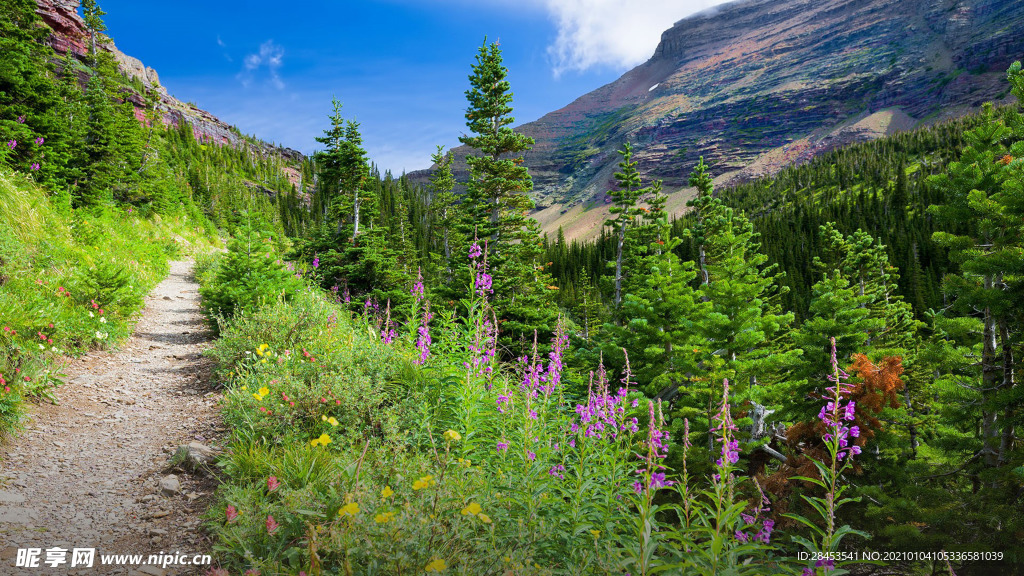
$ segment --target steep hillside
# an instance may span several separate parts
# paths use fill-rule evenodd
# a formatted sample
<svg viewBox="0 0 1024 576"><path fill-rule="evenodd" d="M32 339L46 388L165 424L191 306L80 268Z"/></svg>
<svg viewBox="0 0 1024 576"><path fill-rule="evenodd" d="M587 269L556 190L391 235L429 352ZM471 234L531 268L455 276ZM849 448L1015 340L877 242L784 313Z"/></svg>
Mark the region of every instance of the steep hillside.
<svg viewBox="0 0 1024 576"><path fill-rule="evenodd" d="M536 216L549 233L562 226L569 238L594 237L605 215L606 191L619 158L615 151L625 141L633 141L644 177L663 179L672 196L668 208L680 212L686 199L685 178L699 156L704 156L720 180L747 179L767 174L848 143L871 139L940 119L959 116L989 100L1006 98L1005 69L1024 54L1024 12L1014 0L742 0L684 19L665 32L653 57L613 82L536 121L521 126L520 131L536 139L536 147L525 157L535 182ZM467 151L461 147L455 151L460 161Z"/></svg>
<svg viewBox="0 0 1024 576"><path fill-rule="evenodd" d="M160 84L157 71L145 65L138 59L123 53L111 41L100 43L99 48L113 54L123 74L130 79L137 82L147 91L154 90L160 99L157 106L165 124L177 126L183 119L192 126L197 139L203 142L235 145L244 140L258 147L265 154L273 154L296 163L303 159L301 152L244 137L238 129L220 120L212 114L189 103L184 103L168 93L166 88ZM84 60L89 50L89 33L78 11L80 0L37 0L37 13L52 32L47 41L58 57L70 51L78 60ZM139 94L130 94L126 97L136 106L138 119L143 120L143 96Z"/></svg>

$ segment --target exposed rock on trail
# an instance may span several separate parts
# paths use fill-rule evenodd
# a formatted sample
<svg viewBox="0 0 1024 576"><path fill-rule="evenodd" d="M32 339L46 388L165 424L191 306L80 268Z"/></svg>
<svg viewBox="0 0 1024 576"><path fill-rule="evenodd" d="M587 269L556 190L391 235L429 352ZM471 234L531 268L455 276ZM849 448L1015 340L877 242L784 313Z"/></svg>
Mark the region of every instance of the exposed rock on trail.
<svg viewBox="0 0 1024 576"><path fill-rule="evenodd" d="M37 406L21 435L0 448L0 574L147 574L153 576L198 574L206 568L100 566L100 554L141 554L180 553L190 556L209 553L209 545L200 533L200 516L215 485L209 476L168 469L168 461L178 447L196 441L207 444L218 435L217 403L220 397L209 380L210 361L200 356L213 335L206 330L198 305L198 286L190 277L191 262L173 262L169 276L151 292L133 337L118 351L92 353L68 366L66 384L54 390L60 404ZM94 568L70 568L71 548L96 548ZM42 548L38 568L15 568L18 548ZM53 567L45 563L47 548L67 548L66 563ZM179 491L162 490L163 480L176 473Z"/></svg>

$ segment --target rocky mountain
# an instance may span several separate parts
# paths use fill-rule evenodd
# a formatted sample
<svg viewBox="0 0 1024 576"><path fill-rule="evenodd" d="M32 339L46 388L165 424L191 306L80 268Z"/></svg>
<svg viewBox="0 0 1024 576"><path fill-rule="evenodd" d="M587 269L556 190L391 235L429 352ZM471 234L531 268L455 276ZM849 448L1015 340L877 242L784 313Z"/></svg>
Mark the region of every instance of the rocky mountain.
<svg viewBox="0 0 1024 576"><path fill-rule="evenodd" d="M652 58L614 81L519 129L537 141L525 158L535 182L536 216L549 233L563 227L569 238L591 237L599 232L619 156L615 151L627 140L633 143L644 179L662 179L670 195L669 208L681 212L690 193L685 187L687 174L702 155L721 182L764 175L839 146L969 112L987 101L1008 98L1005 70L1013 60L1024 58L1024 11L1019 0L739 0L681 20L665 32ZM456 149L461 178L465 177L464 146Z"/></svg>
<svg viewBox="0 0 1024 576"><path fill-rule="evenodd" d="M159 97L158 108L165 124L176 126L183 120L187 121L192 127L197 139L204 142L235 145L245 141L259 149L262 154L274 154L297 163L304 156L299 152L288 148L276 146L251 138L245 138L237 128L227 124L208 112L190 103L184 103L168 93L165 87L160 84L157 72L152 68L146 66L138 59L123 53L110 41L101 43L98 48L111 53L117 62L122 73L130 79L137 79L147 90L155 90ZM82 19L78 12L79 0L37 0L37 13L52 32L47 40L57 57L63 57L69 50L78 59L84 61L89 51L89 35ZM136 92L126 92L124 97L136 106L136 114L140 121L144 120L143 97Z"/></svg>

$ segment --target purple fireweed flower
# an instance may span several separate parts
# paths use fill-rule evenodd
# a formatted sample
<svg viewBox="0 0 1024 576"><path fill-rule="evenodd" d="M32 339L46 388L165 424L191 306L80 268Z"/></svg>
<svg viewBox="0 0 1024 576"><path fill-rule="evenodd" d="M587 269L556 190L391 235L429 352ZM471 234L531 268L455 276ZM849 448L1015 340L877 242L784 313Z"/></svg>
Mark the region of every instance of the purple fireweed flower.
<svg viewBox="0 0 1024 576"><path fill-rule="evenodd" d="M24 124L25 120L25 116L23 115L21 115L17 117L17 122L20 124Z"/></svg>
<svg viewBox="0 0 1024 576"><path fill-rule="evenodd" d="M735 530L735 538L742 543L744 543L748 542L749 538L747 534L739 530Z"/></svg>
<svg viewBox="0 0 1024 576"><path fill-rule="evenodd" d="M852 392L852 388L844 382L849 376L839 367L833 338L830 362L834 373L828 377L834 384L826 389L833 394L832 399L825 404L819 412L818 417L828 428L828 432L822 436L826 443L834 443L838 461L843 459L848 455L856 455L861 453L861 447L850 443L849 438L860 436L860 430L858 426L848 427L845 422L856 420L856 402L848 401L845 406L841 406L843 396Z"/></svg>
<svg viewBox="0 0 1024 576"><path fill-rule="evenodd" d="M496 401L497 407L499 413L505 413L505 404L511 402L510 396L506 395L499 395Z"/></svg>
<svg viewBox="0 0 1024 576"><path fill-rule="evenodd" d="M653 472L651 475L651 481L650 488L655 489L671 486L675 482L666 480L666 475L662 472Z"/></svg>
<svg viewBox="0 0 1024 576"><path fill-rule="evenodd" d="M381 333L381 338L384 344L391 344L395 336L395 332L392 327L392 323L390 317L390 300L388 300L386 307L386 316Z"/></svg>
<svg viewBox="0 0 1024 576"><path fill-rule="evenodd" d="M722 401L718 413L712 418L716 425L712 428L712 432L716 432L721 445L720 456L715 463L719 470L714 476L716 483L724 481L731 485L733 478L732 473L724 474L723 472L730 471L739 458L739 442L733 437L737 428L732 419L729 398L729 384L728 379L723 379L723 388Z"/></svg>
<svg viewBox="0 0 1024 576"><path fill-rule="evenodd" d="M412 295L416 296L417 301L421 299L424 295L425 290L423 280L421 268L418 271L417 282L413 286L411 290Z"/></svg>
<svg viewBox="0 0 1024 576"><path fill-rule="evenodd" d="M427 301L423 314L420 325L417 330L417 337L416 346L420 353L419 357L413 361L416 365L421 365L426 362L430 354L430 348L432 341L429 329L429 323L434 316L430 312L429 301Z"/></svg>
<svg viewBox="0 0 1024 576"><path fill-rule="evenodd" d="M468 254L470 258L474 260L478 258L482 255L482 250L480 246L476 241L471 246Z"/></svg>
<svg viewBox="0 0 1024 576"><path fill-rule="evenodd" d="M533 461L537 458L535 452L531 451L528 450L526 454L528 460Z"/></svg>
<svg viewBox="0 0 1024 576"><path fill-rule="evenodd" d="M41 167L39 163L34 163L31 165L31 169L34 171L38 171L40 168Z"/></svg>
<svg viewBox="0 0 1024 576"><path fill-rule="evenodd" d="M560 479L564 479L564 475L563 473L565 469L564 465L559 464L551 467L548 472L550 476L556 477Z"/></svg>
<svg viewBox="0 0 1024 576"><path fill-rule="evenodd" d="M765 544L769 544L774 525L774 521L770 519L765 519L763 522L761 531L759 531L755 537L755 539Z"/></svg>
<svg viewBox="0 0 1024 576"><path fill-rule="evenodd" d="M312 262L312 266L315 270L319 267L320 261L319 257L315 256Z"/></svg>
<svg viewBox="0 0 1024 576"><path fill-rule="evenodd" d="M497 452L501 452L505 450L510 446L507 442L499 441L496 445L496 450Z"/></svg>
<svg viewBox="0 0 1024 576"><path fill-rule="evenodd" d="M17 141L15 140L9 140L7 144L9 148L13 150L17 145Z"/></svg>
<svg viewBox="0 0 1024 576"><path fill-rule="evenodd" d="M36 145L42 145L45 141L46 140L42 137L37 137L34 142L35 142Z"/></svg>

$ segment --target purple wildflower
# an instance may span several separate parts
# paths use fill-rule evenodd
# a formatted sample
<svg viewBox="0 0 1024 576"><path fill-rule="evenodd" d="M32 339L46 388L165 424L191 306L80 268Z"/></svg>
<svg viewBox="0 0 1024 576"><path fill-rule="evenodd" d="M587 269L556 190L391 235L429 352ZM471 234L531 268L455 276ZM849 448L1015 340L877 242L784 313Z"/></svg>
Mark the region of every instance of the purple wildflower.
<svg viewBox="0 0 1024 576"><path fill-rule="evenodd" d="M15 140L9 140L7 144L9 148L13 150L17 145L17 141Z"/></svg>
<svg viewBox="0 0 1024 576"><path fill-rule="evenodd" d="M17 122L20 124L24 124L25 120L25 116L23 115L21 115L17 117Z"/></svg>
<svg viewBox="0 0 1024 576"><path fill-rule="evenodd" d="M774 521L770 519L765 519L762 524L762 528L754 538L764 544L769 544L774 525Z"/></svg>
<svg viewBox="0 0 1024 576"><path fill-rule="evenodd" d="M497 452L501 452L505 450L510 446L507 442L499 441L496 445L496 450Z"/></svg>
<svg viewBox="0 0 1024 576"><path fill-rule="evenodd" d="M424 295L424 285L423 281L422 272L419 268L418 273L417 282L413 286L411 290L411 294L415 296L418 302Z"/></svg>
<svg viewBox="0 0 1024 576"><path fill-rule="evenodd" d="M417 348L420 352L420 356L414 360L415 364L421 365L425 363L430 354L430 348L432 341L429 329L429 323L433 316L429 310L429 300L424 310L420 326L417 331L418 335L416 343Z"/></svg>
<svg viewBox="0 0 1024 576"><path fill-rule="evenodd" d="M34 163L31 165L31 169L34 171L38 171L40 168L41 167L39 163Z"/></svg>
<svg viewBox="0 0 1024 576"><path fill-rule="evenodd" d="M34 142L35 142L36 145L42 145L45 141L46 140L42 137L37 137Z"/></svg>
<svg viewBox="0 0 1024 576"><path fill-rule="evenodd" d="M315 270L319 267L320 261L319 257L315 255L315 256L312 262L312 266Z"/></svg>

